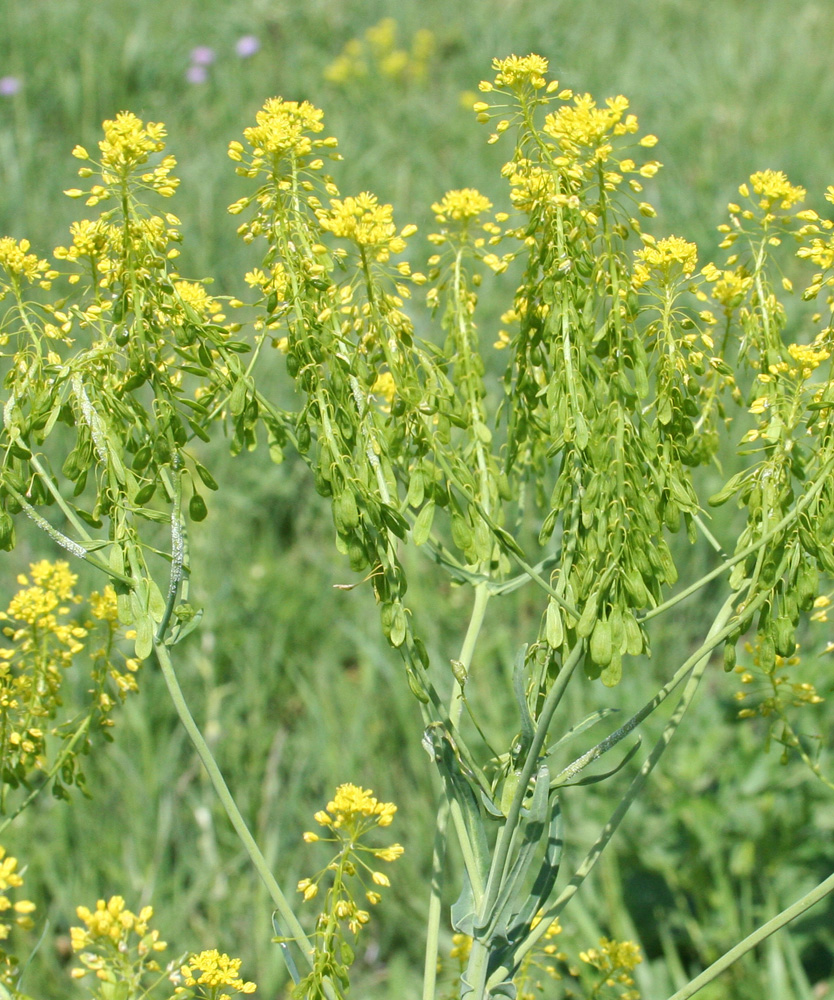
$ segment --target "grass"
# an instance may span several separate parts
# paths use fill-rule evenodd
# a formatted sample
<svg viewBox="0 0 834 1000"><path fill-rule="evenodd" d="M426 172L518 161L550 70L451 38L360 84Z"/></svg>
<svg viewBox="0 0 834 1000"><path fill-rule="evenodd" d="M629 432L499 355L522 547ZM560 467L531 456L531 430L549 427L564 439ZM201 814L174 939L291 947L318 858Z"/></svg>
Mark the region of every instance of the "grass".
<svg viewBox="0 0 834 1000"><path fill-rule="evenodd" d="M343 192L371 189L396 206L397 219L431 229L430 204L451 186L478 186L498 202L501 147L490 146L460 99L487 75L491 56L538 50L566 85L596 96L626 93L645 128L661 136L658 156L666 165L649 193L660 211L659 229L697 240L705 263L716 250L715 228L738 184L756 168L784 169L817 209L829 182L834 81L829 70L834 11L826 0L731 0L693 4L687 0L484 0L480 4L366 2L234 3L43 0L29 4L0 0L0 73L21 79L21 91L0 101L0 233L29 238L41 254L62 241L77 206L59 193L75 183L72 146L96 143L100 121L124 108L166 124L184 184L173 206L187 229L183 273L217 276L217 291L237 291L255 256L235 240L226 207L242 190L224 151L272 93L319 104L346 157L337 177ZM366 592L333 590L351 574L332 551L330 519L300 464L273 467L258 453L234 461L218 456L222 492L192 543L197 600L206 606L205 625L177 660L185 689L260 843L287 891L317 864L299 837L339 780L360 782L401 807L395 829L407 847L391 896L362 946L355 994L370 997L416 997L432 823L433 778L419 744L420 718L391 654L378 638L377 615ZM647 1000L658 1000L830 869L833 798L799 766L762 753L762 731L733 722L735 684L715 667L687 732L681 734L599 874L580 897L567 931L585 948L601 933L639 937L648 955L637 980ZM152 900L173 950L214 946L244 956L244 973L272 996L285 980L264 894L254 881L168 703L161 679L146 668L141 693L120 716L113 746L89 762L91 801L43 802L8 832L8 848L28 862L27 889L51 923L23 987L33 996L62 996L66 989L67 938L75 905L120 892L133 908ZM764 995L804 1000L832 975L832 910L823 906L703 995L743 1000ZM323 70L345 44L384 16L396 16L405 43L419 27L434 30L438 48L425 84L395 84L377 75L343 87L324 81ZM413 597L435 664L456 655L467 612L463 597L429 569ZM524 590L498 608L478 668L505 677L536 613ZM617 697L638 706L666 661L699 631L695 604L675 635L659 634L645 676L627 676ZM579 812L566 794L570 856L576 860L606 814L607 791ZM217 56L204 86L185 82L190 53L196 45L214 46ZM247 33L259 37L261 50L245 61L233 54L234 41ZM489 707L510 732L516 725L512 707L496 699ZM594 709L610 694L594 687L571 710ZM833 711L825 704L809 726L830 732ZM13 561L22 564L41 542L26 540Z"/></svg>

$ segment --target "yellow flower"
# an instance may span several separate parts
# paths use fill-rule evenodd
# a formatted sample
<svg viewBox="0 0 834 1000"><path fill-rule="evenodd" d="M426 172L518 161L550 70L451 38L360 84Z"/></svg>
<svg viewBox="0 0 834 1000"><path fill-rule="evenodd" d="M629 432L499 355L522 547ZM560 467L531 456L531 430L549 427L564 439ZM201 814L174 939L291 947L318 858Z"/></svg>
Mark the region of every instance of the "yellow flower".
<svg viewBox="0 0 834 1000"><path fill-rule="evenodd" d="M397 235L393 219L393 208L390 204L380 205L376 196L368 192L363 192L357 196L331 200L331 210L319 209L317 215L321 227L339 237L350 239L360 247L373 252L376 260L385 261L390 255L402 252L406 245L402 234ZM402 232L413 232L410 226Z"/></svg>
<svg viewBox="0 0 834 1000"><path fill-rule="evenodd" d="M323 112L308 102L285 101L280 97L268 99L256 116L257 125L244 130L244 136L257 153L280 157L291 154L297 157L305 156L312 150L313 144L307 133L317 133L323 130Z"/></svg>
<svg viewBox="0 0 834 1000"><path fill-rule="evenodd" d="M604 162L613 150L609 140L613 137L636 132L638 125L636 117L632 114L622 119L629 106L628 100L623 95L606 99L606 108L599 108L589 93L574 96L574 106L565 106L546 116L543 128L544 132L556 140L564 151L575 156L584 148L595 150L593 160Z"/></svg>
<svg viewBox="0 0 834 1000"><path fill-rule="evenodd" d="M806 193L805 189L799 186L791 185L782 171L765 170L750 175L750 183L754 192L762 196L759 205L763 210L768 211L778 202L780 202L780 208L786 210L805 199Z"/></svg>
<svg viewBox="0 0 834 1000"><path fill-rule="evenodd" d="M247 994L256 992L256 984L252 982L244 982L238 975L241 959L232 959L226 954L221 954L215 948L190 955L187 965L183 965L180 970L187 986L203 985L213 988L225 986L236 992Z"/></svg>
<svg viewBox="0 0 834 1000"><path fill-rule="evenodd" d="M513 89L522 89L526 84L538 90L545 85L548 68L548 60L542 56L531 54L523 57L512 55L503 59L493 59L492 68L497 72L492 86L499 88L506 87Z"/></svg>
<svg viewBox="0 0 834 1000"><path fill-rule="evenodd" d="M27 252L30 247L29 241L24 239L19 242L10 237L1 237L0 242L0 264L11 277L18 278L22 277L31 283L44 279L49 272L49 266L47 261Z"/></svg>
<svg viewBox="0 0 834 1000"><path fill-rule="evenodd" d="M396 393L396 385L393 376L390 372L384 372L378 375L372 386L371 391L384 397L389 408Z"/></svg>
<svg viewBox="0 0 834 1000"><path fill-rule="evenodd" d="M674 269L677 265L685 276L691 275L695 268L697 261L697 245L679 237L672 236L656 241L652 239L642 249L634 251L636 258L644 264L646 268L658 271L667 280Z"/></svg>
<svg viewBox="0 0 834 1000"><path fill-rule="evenodd" d="M492 205L488 198L475 189L469 188L448 191L439 202L433 204L432 209L436 214L437 221L444 224L449 218L455 221L467 222L478 217L482 213L491 209Z"/></svg>

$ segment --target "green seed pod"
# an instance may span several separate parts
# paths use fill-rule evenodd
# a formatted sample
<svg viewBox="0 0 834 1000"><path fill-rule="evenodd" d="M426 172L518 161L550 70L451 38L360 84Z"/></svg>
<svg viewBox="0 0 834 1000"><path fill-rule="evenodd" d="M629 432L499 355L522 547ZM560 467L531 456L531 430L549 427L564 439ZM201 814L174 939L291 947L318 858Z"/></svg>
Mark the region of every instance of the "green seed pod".
<svg viewBox="0 0 834 1000"><path fill-rule="evenodd" d="M546 612L545 631L546 640L549 646L554 649L561 647L564 637L564 633L561 610L556 602L551 599L548 604Z"/></svg>
<svg viewBox="0 0 834 1000"><path fill-rule="evenodd" d="M736 664L736 646L734 642L728 642L724 644L723 657L723 666L725 672L731 672L734 668Z"/></svg>
<svg viewBox="0 0 834 1000"><path fill-rule="evenodd" d="M620 682L622 675L622 657L618 650L614 650L612 657L608 665L601 671L600 678L605 686L610 687L614 687Z"/></svg>
<svg viewBox="0 0 834 1000"><path fill-rule="evenodd" d="M614 605L609 616L609 622L611 629L611 639L613 649L621 653L625 651L626 638L625 633L623 609L618 605Z"/></svg>
<svg viewBox="0 0 834 1000"><path fill-rule="evenodd" d="M192 521L198 522L204 520L207 515L207 509L205 501L200 494L194 492L191 497L189 503L189 516Z"/></svg>
<svg viewBox="0 0 834 1000"><path fill-rule="evenodd" d="M623 614L623 619L625 650L621 646L620 651L631 655L639 655L643 649L643 636L640 627L631 611L627 608Z"/></svg>
<svg viewBox="0 0 834 1000"><path fill-rule="evenodd" d="M364 545L360 539L354 534L351 537L348 543L348 553L351 569L356 572L360 572L368 566L369 562L366 553Z"/></svg>
<svg viewBox="0 0 834 1000"><path fill-rule="evenodd" d="M600 666L605 667L611 662L613 653L612 634L611 626L609 621L599 618L594 626L590 641L590 654L593 661Z"/></svg>
<svg viewBox="0 0 834 1000"><path fill-rule="evenodd" d="M589 636L593 630L596 619L599 596L599 592L595 591L588 599L577 623L576 628L577 635L581 638L585 638Z"/></svg>
<svg viewBox="0 0 834 1000"><path fill-rule="evenodd" d="M759 633L758 640L758 650L759 666L766 672L770 672L774 668L776 651L773 637L769 630L764 633Z"/></svg>
<svg viewBox="0 0 834 1000"><path fill-rule="evenodd" d="M796 649L795 630L793 625L787 616L783 615L774 620L772 630L775 653L780 656L785 657L792 656Z"/></svg>
<svg viewBox="0 0 834 1000"><path fill-rule="evenodd" d="M453 513L451 517L451 526L452 540L458 549L465 551L472 546L473 538L472 530L464 518L456 513Z"/></svg>
<svg viewBox="0 0 834 1000"><path fill-rule="evenodd" d="M681 521L681 515L679 506L672 500L668 500L665 506L663 514L664 523L668 530L673 533L677 533L680 527Z"/></svg>
<svg viewBox="0 0 834 1000"><path fill-rule="evenodd" d="M819 581L818 571L812 563L804 561L800 564L797 576L796 585L796 596L800 609L807 612L813 607L813 603L818 593Z"/></svg>
<svg viewBox="0 0 834 1000"><path fill-rule="evenodd" d="M352 531L359 525L359 513L354 493L352 489L348 487L338 496L333 500L334 518L337 528L344 533Z"/></svg>

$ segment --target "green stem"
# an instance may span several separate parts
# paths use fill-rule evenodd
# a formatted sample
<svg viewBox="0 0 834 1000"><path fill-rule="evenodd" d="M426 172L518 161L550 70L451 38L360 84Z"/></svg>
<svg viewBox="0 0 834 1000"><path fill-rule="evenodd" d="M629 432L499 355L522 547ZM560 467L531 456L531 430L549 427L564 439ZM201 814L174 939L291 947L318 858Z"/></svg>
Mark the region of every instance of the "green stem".
<svg viewBox="0 0 834 1000"><path fill-rule="evenodd" d="M441 907L441 878L446 846L450 804L445 794L441 799L436 819L424 971L423 1000L433 1000L435 993ZM476 585L473 607L468 627L461 649L459 660L463 667L463 674L468 675L479 634L484 620L486 608L490 595L488 582ZM448 716L455 730L459 724L463 707L463 689L456 680L450 699ZM461 845L467 838L461 836Z"/></svg>
<svg viewBox="0 0 834 1000"><path fill-rule="evenodd" d="M479 924L484 923L496 901L500 892L511 843L519 820L522 804L535 768L538 764L541 751L554 713L560 702L575 668L584 655L585 643L581 640L572 649L548 694L537 722L537 728L519 776L518 784L492 858L486 890L479 911ZM486 996L489 944L476 938L473 942L467 972L467 981L471 984L474 1000L482 1000Z"/></svg>
<svg viewBox="0 0 834 1000"><path fill-rule="evenodd" d="M631 783L616 809L566 887L541 916L541 920L514 952L512 967L516 967L546 932L552 922L563 910L593 868L633 802L641 791L649 775L668 746L685 713L691 704L707 665L711 651L723 642L734 626L725 624L731 616L735 595L725 602L716 616L704 644L685 662L675 676L680 678L692 672L676 708L654 748ZM509 970L501 968L494 972L489 981L492 985L503 982Z"/></svg>
<svg viewBox="0 0 834 1000"><path fill-rule="evenodd" d="M731 965L775 932L799 916L834 890L834 873L812 890L749 935L736 945L689 983L673 994L667 1000L687 1000L716 978Z"/></svg>
<svg viewBox="0 0 834 1000"><path fill-rule="evenodd" d="M188 707L174 670L167 647L161 641L155 641L154 648L161 670L179 718L186 731L237 834L281 917L282 923L298 946L308 967L312 969L312 947L309 940L267 864L233 798L214 758ZM331 1000L335 997L332 986L325 982L325 988Z"/></svg>

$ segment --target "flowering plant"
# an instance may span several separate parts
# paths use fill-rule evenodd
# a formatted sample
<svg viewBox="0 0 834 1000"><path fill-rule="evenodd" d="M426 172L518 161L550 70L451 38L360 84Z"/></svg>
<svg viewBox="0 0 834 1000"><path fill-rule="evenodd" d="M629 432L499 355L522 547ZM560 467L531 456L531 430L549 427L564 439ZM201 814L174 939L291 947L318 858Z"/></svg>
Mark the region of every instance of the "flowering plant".
<svg viewBox="0 0 834 1000"><path fill-rule="evenodd" d="M452 911L460 1000L524 995L535 959L552 954L559 921L671 741L715 652L732 671L740 639L749 633L782 719L788 710L775 669L795 655L799 621L828 602L822 580L834 574L834 434L832 430L832 221L800 208L806 193L775 170L752 174L722 231L727 260L698 268L698 248L683 237L650 235L643 221L657 216L643 189L661 167L624 96L598 103L549 79L547 59L532 55L496 60L474 111L495 143L513 141L504 169L508 210L493 212L493 199L471 188L445 192L434 205L433 253L422 271L403 258L416 231L370 192L344 196L324 167L340 157L321 110L306 102L269 99L228 155L255 189L231 205L241 239L262 252L244 280L256 296L252 326L226 318L243 300L216 298L175 270L182 234L177 216L153 214L142 199L175 195L174 158L164 153L165 128L124 113L105 123L99 161L77 146L85 188L67 192L104 211L73 226L72 245L54 252L69 272L67 299L42 300L62 275L23 241L0 240L0 295L8 297L0 526L4 548L13 546L13 516L23 512L64 550L108 577L118 620L134 632L134 662L155 656L177 710L245 849L274 901L276 934L298 997L341 997L348 990L351 944L371 915L356 903L356 884L374 906L389 878L368 860L394 861L402 848L368 846L365 836L390 824L395 807L356 785L341 785L305 840L333 845L331 861L297 886L305 901L324 898L312 935L305 930L252 836L183 697L172 661L176 644L198 624L200 612L189 604L188 530L207 515L203 492L219 486L196 452L222 426L236 455L265 439L275 460L292 448L308 462L316 491L331 501L336 547L374 596L382 628L422 713L424 746L440 786L428 919L423 998L436 997L446 846L457 844L465 870ZM651 656L653 621L714 587L713 617L696 647L667 669L654 697L617 729L578 750L575 743L607 717L602 709L579 721L565 717L568 686L599 681L611 689ZM525 585L536 593L538 617L506 672L517 716L511 740L501 743L466 692L486 682L478 650L490 603ZM642 722L670 698L676 707L582 861L563 879L563 788L610 779L640 752ZM421 609L409 605L406 545L415 547L472 595L460 649L433 662L421 634ZM75 938L116 944L136 996L157 944L144 909L134 917L116 897L89 912ZM634 997L635 944L605 940L578 955L586 970L559 959L584 995ZM825 290L826 305L806 319L802 342L789 342L775 255L784 240L797 241L796 260L816 267L801 297L811 303ZM181 988L211 998L252 991L229 956L204 950L180 966ZM832 876L742 942L672 998L684 1000L781 925L834 888ZM479 288L505 271L518 282L497 334L482 344ZM722 433L742 422L741 468L708 498L700 471L715 462ZM284 410L259 376L270 344L282 353L300 405ZM705 512L733 499L746 521L732 545L715 537ZM688 566L678 536L707 545L712 566L677 585ZM51 610L31 596L13 614L42 631ZM81 965L109 984L113 966L92 950ZM83 637L55 623L53 658ZM37 755L37 731L27 720L16 745ZM425 293L428 315L418 324L408 301ZM587 769L612 752L621 756L607 771ZM800 682L795 701L815 702ZM130 688L131 667L116 684Z"/></svg>

